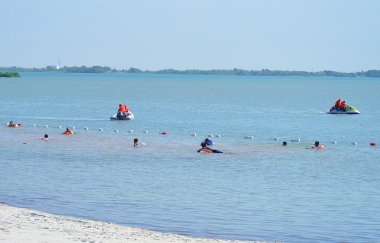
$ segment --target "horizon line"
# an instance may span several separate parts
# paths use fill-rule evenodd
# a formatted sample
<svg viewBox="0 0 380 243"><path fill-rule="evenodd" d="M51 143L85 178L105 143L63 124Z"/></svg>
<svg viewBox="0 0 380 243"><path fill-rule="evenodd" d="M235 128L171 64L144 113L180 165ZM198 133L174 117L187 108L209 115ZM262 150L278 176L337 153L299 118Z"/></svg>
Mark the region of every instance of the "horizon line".
<svg viewBox="0 0 380 243"><path fill-rule="evenodd" d="M109 68L112 70L119 71L138 70L142 72L151 72L168 71L172 70L173 71L178 71L182 72L187 71L254 71L258 72L265 71L293 72L299 72L316 73L329 71L330 72L343 73L347 74L352 73L358 73L370 71L379 71L380 69L367 69L363 69L359 71L338 71L331 69L325 69L308 71L304 70L290 69L270 69L266 68L258 69L244 69L235 67L233 68L223 68L201 69L194 68L188 69L184 69L166 68L153 70L140 68L131 66L132 67L121 68L117 68L109 66L97 65L88 66L84 65L65 66L55 65L49 65L42 67L33 67L11 66L0 66L0 70L3 69L13 69L11 68L18 69L47 69L56 68L55 71L58 71L65 68L95 68L93 67Z"/></svg>

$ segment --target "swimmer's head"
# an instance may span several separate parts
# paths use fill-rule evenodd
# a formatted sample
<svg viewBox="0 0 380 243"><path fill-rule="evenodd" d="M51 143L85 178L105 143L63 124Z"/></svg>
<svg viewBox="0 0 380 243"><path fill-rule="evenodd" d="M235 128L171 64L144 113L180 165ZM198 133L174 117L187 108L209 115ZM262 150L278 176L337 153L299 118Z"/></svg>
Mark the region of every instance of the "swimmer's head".
<svg viewBox="0 0 380 243"><path fill-rule="evenodd" d="M207 146L208 145L212 146L213 144L212 140L211 140L207 138L204 140L204 142Z"/></svg>
<svg viewBox="0 0 380 243"><path fill-rule="evenodd" d="M315 141L314 146L317 147L318 147L320 143L318 142L320 141Z"/></svg>
<svg viewBox="0 0 380 243"><path fill-rule="evenodd" d="M138 139L136 137L134 140L134 145L135 147L138 143Z"/></svg>
<svg viewBox="0 0 380 243"><path fill-rule="evenodd" d="M287 146L287 142L285 140L282 144L282 146Z"/></svg>
<svg viewBox="0 0 380 243"><path fill-rule="evenodd" d="M45 133L44 138L48 138L48 134L46 134Z"/></svg>

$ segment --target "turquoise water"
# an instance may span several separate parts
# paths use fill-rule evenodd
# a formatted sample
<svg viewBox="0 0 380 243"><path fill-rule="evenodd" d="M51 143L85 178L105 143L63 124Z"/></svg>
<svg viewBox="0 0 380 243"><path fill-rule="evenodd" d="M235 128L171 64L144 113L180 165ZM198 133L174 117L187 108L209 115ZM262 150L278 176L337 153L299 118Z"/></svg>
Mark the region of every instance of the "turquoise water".
<svg viewBox="0 0 380 243"><path fill-rule="evenodd" d="M0 122L4 124L11 120L24 125L20 128L11 129L0 125L0 201L12 205L36 209L58 214L69 215L162 231L203 237L294 242L375 242L380 240L380 174L379 147L369 147L370 142L380 140L380 96L380 79L339 78L202 76L158 75L23 73L20 79L0 79ZM325 113L339 96L363 112L359 115L329 115ZM121 102L126 102L135 116L134 121L110 121L109 116L113 114ZM198 154L199 142L212 133L215 147L226 154ZM307 150L317 139L327 147L324 151ZM74 127L77 133L73 136L61 135L65 127ZM134 137L147 144L143 147L132 148ZM46 132L51 139L47 142L39 140ZM288 141L288 148L281 147L282 141ZM302 142L290 142L298 138ZM254 139L244 139L252 135ZM164 131L169 135L158 134Z"/></svg>

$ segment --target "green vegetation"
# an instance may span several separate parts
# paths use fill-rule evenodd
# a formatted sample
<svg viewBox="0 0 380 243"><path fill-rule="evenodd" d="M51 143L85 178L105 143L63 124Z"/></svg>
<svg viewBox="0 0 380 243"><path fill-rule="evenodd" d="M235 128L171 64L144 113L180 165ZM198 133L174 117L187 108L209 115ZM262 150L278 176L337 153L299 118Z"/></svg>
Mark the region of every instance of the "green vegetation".
<svg viewBox="0 0 380 243"><path fill-rule="evenodd" d="M26 68L18 67L12 66L14 67L0 67L0 71L24 72L59 72L80 73L100 73L115 72L116 70L109 67L103 66L93 66L91 67L83 66L77 67L79 66L69 67L65 66L58 69L54 66L47 66L44 68Z"/></svg>
<svg viewBox="0 0 380 243"><path fill-rule="evenodd" d="M58 70L62 72L80 73L103 73L110 72L113 70L109 67L97 66L89 67L83 66L79 67L73 66L75 67L66 67L66 66Z"/></svg>
<svg viewBox="0 0 380 243"><path fill-rule="evenodd" d="M324 77L322 76L331 77L380 77L380 70L372 70L359 72L345 73L344 72L328 71L328 70L316 72L298 71L293 71L271 70L266 69L258 70L247 70L239 69L221 70L217 69L211 70L183 70L167 69L155 71L148 71L150 70L143 71L136 68L131 68L124 72L131 73L141 73L164 74L173 74L196 75L226 75L249 76L295 76Z"/></svg>
<svg viewBox="0 0 380 243"><path fill-rule="evenodd" d="M0 77L6 77L10 78L15 77L20 77L19 73L17 72L4 72L6 73L0 72Z"/></svg>
<svg viewBox="0 0 380 243"><path fill-rule="evenodd" d="M76 67L78 66L70 67L65 66L59 69L54 66L48 66L44 68L32 68L10 67L0 67L0 71L15 72L57 72L80 73L104 73L117 72L139 74L139 73L158 74L172 74L195 75L226 75L249 76L297 76L320 77L376 77L376 78L380 77L380 70L372 70L346 73L327 70L315 72L299 71L293 71L271 70L267 69L257 70L229 69L198 70L197 69L189 70L185 70L165 69L156 71L142 70L132 67L126 70L122 70L112 69L111 67L103 66L94 66L90 67L84 66Z"/></svg>

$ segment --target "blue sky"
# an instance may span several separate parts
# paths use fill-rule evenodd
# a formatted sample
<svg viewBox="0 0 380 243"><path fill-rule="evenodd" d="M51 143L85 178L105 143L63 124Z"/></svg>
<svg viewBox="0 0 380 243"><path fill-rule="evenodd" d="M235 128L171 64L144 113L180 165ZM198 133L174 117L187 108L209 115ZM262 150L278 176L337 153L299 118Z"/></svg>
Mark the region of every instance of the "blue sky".
<svg viewBox="0 0 380 243"><path fill-rule="evenodd" d="M340 0L196 0L57 0L53 1L41 0L1 0L0 27L1 31L0 46L0 66L42 67L57 64L59 57L62 65L70 66L79 65L103 65L118 68L134 67L153 70L166 68L185 69L230 69L228 68L299 70L316 71L321 70L356 71L380 68L380 1L374 0L348 1Z"/></svg>

